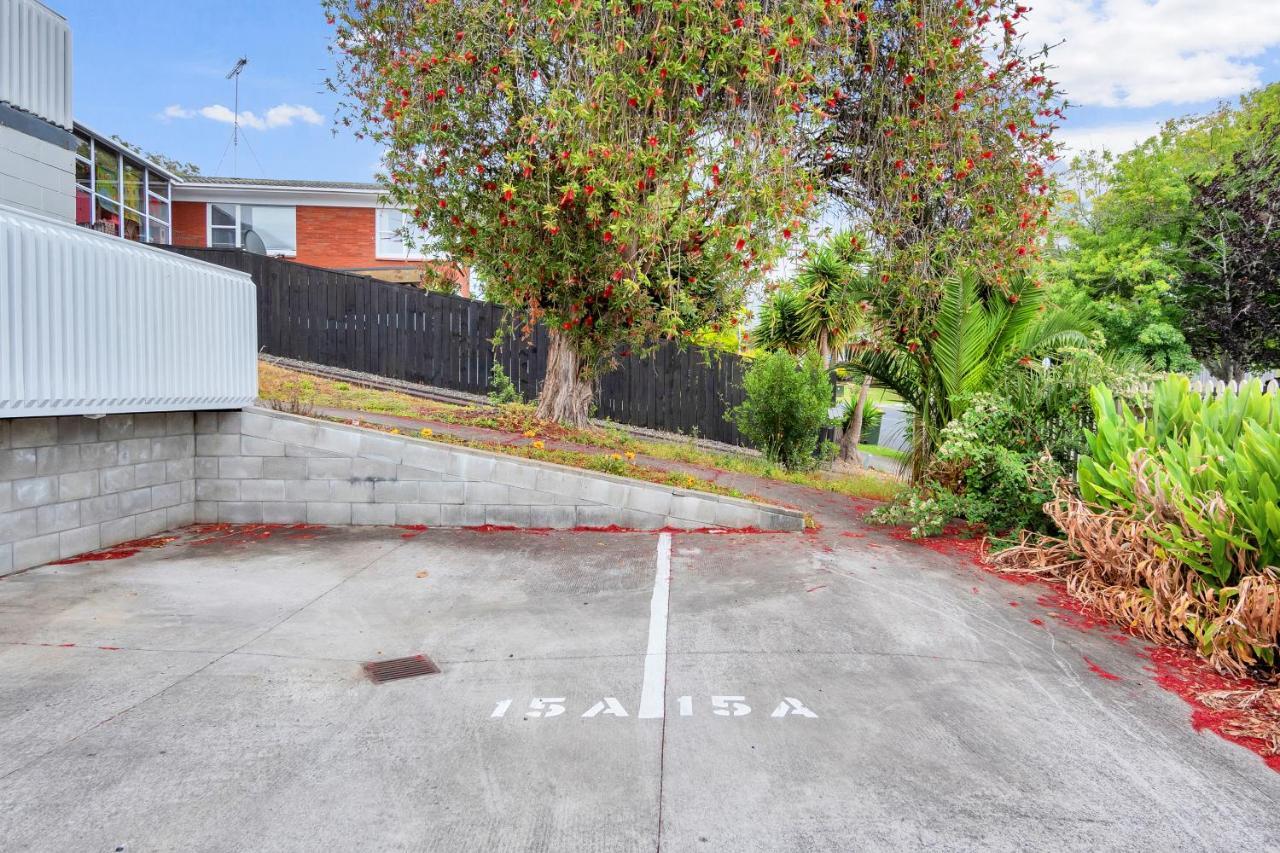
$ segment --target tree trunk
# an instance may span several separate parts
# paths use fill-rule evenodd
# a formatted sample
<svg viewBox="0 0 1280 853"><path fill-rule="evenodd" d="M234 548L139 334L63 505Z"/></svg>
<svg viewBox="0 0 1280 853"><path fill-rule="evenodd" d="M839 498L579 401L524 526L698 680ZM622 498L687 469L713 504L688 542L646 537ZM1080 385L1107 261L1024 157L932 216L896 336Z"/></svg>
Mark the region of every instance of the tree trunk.
<svg viewBox="0 0 1280 853"><path fill-rule="evenodd" d="M862 458L858 450L863 424L866 404L872 381L871 376L866 376L863 381L851 420L849 428L842 437L840 445L839 459L861 466Z"/></svg>
<svg viewBox="0 0 1280 853"><path fill-rule="evenodd" d="M831 349L829 343L829 336L827 330L824 328L819 330L816 346L817 352L821 363L824 369L829 369L831 364Z"/></svg>
<svg viewBox="0 0 1280 853"><path fill-rule="evenodd" d="M586 366L568 338L552 328L549 332L549 345L546 372L543 385L538 398L536 418L546 421L555 421L570 427L585 428L589 426L588 415L593 395L592 383L585 376Z"/></svg>

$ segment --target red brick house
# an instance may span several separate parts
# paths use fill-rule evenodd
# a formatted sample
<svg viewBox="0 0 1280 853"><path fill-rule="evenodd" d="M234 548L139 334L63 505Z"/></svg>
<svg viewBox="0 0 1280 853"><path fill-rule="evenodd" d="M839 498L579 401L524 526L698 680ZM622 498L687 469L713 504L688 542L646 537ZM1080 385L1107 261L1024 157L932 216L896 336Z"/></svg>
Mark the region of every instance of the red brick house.
<svg viewBox="0 0 1280 853"><path fill-rule="evenodd" d="M377 184L369 183L199 177L176 180L172 185L172 242L176 245L198 247L244 247L245 236L251 231L263 240L267 253L320 267L368 275L390 281L415 282L421 279L424 264L457 282L462 296L470 295L468 270L442 256L424 254L416 239L406 237L412 226L403 212L380 203L381 190Z"/></svg>

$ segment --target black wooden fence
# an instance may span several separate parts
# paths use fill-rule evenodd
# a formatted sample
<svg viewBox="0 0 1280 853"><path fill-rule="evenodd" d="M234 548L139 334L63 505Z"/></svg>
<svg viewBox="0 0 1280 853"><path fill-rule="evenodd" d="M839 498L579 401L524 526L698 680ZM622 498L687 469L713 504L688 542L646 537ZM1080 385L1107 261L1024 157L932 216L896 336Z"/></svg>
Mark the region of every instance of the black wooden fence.
<svg viewBox="0 0 1280 853"><path fill-rule="evenodd" d="M182 254L249 273L257 286L259 349L269 354L477 394L487 394L493 362L497 360L525 399L535 398L545 375L548 337L544 326L536 326L528 338L504 332L496 349L492 343L497 331L504 328L504 309L486 302L420 290L367 277L328 270L237 250L165 247ZM649 354L621 356L617 367L600 377L595 414L622 424L688 434L734 444L746 444L725 413L743 400L743 362L737 356L664 342Z"/></svg>

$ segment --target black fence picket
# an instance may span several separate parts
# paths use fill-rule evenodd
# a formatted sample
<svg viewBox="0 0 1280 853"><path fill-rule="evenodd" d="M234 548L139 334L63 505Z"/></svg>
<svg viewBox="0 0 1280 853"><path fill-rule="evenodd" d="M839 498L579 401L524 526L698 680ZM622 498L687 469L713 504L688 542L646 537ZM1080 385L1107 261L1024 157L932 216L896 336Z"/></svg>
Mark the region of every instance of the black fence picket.
<svg viewBox="0 0 1280 853"><path fill-rule="evenodd" d="M495 349L494 334L504 328L504 310L497 305L231 249L210 249L169 246L170 251L249 273L257 286L258 334L261 352L412 382L478 394L487 393L493 364L497 361L526 400L535 399L545 374L548 336L544 325L534 326L528 334L505 332ZM601 375L595 414L619 423L687 434L738 445L746 443L724 414L744 399L741 362L737 355L678 345L668 340L643 356L620 351L614 368Z"/></svg>

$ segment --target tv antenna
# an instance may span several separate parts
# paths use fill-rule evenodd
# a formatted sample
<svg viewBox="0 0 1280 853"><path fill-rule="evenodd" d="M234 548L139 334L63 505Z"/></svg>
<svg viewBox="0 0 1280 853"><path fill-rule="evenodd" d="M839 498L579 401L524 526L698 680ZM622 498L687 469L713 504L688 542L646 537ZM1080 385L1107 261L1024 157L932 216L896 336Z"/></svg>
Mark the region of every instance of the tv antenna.
<svg viewBox="0 0 1280 853"><path fill-rule="evenodd" d="M238 174L238 129L239 123L238 92L240 75L247 64L247 58L242 56L227 74L225 79L233 79L235 88L233 118L233 175Z"/></svg>

